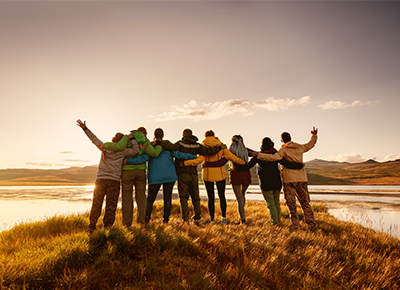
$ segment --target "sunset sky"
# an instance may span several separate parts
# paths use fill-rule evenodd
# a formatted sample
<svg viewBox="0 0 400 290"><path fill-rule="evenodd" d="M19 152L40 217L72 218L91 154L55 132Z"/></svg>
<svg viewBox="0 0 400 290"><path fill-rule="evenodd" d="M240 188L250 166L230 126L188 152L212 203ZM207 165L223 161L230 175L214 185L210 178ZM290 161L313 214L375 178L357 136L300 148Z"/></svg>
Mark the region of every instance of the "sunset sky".
<svg viewBox="0 0 400 290"><path fill-rule="evenodd" d="M284 130L290 132L295 142L308 143L313 125L319 129L319 139L315 148L305 154L305 161L317 159L357 162L372 159L386 161L400 158L400 2L362 1L205 1L0 1L0 91L1 151L0 168L58 168L98 164L100 153L76 124L77 119L86 120L89 128L103 141L109 141L117 131L125 133L140 126L146 127L151 140L155 128L162 127L166 138L174 142L181 138L182 129L191 128L201 142L206 130L212 129L228 147L234 134L241 134L249 148L258 149L262 138L269 135L274 141L277 149L281 146L280 135Z"/></svg>

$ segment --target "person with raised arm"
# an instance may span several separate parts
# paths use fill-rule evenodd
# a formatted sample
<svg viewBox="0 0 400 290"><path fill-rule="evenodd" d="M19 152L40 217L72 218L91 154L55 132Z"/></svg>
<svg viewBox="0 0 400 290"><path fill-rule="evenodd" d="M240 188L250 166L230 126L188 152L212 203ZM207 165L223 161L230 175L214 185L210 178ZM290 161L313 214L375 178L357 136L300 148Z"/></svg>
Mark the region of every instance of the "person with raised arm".
<svg viewBox="0 0 400 290"><path fill-rule="evenodd" d="M306 222L310 230L314 231L318 229L310 203L310 198L307 184L308 180L305 168L294 170L283 166L282 171L283 187L286 203L289 209L293 229L302 229L297 212L296 205L296 196L299 201L304 213L305 222ZM317 136L318 130L313 127L311 134L311 138L309 142L305 144L300 144L293 142L289 133L285 132L281 133L281 141L284 143L278 152L273 155L255 152L252 152L251 155L261 160L270 161L277 161L283 158L289 161L303 163L303 154L313 148L317 141Z"/></svg>
<svg viewBox="0 0 400 290"><path fill-rule="evenodd" d="M89 219L88 232L93 232L96 228L97 221L101 214L104 198L106 198L105 214L103 220L103 224L105 228L111 227L114 224L120 189L120 180L122 172L122 166L125 158L137 154L139 151L139 146L135 139L130 140L131 147L118 152L111 151L104 148L104 143L93 134L86 126L86 121L82 122L79 118L77 121L77 125L82 128L86 135L99 150L102 151L102 156L99 163L93 194L92 204ZM112 139L113 142L117 142L125 136L121 133L117 133Z"/></svg>

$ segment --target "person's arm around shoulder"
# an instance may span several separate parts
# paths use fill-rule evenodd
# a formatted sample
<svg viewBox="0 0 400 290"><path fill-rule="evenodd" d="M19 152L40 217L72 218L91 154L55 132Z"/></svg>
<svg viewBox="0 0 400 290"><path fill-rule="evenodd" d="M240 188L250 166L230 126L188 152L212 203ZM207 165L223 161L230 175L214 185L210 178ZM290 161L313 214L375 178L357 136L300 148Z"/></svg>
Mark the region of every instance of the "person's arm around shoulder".
<svg viewBox="0 0 400 290"><path fill-rule="evenodd" d="M180 146L179 141L173 144L168 140L160 140L162 141L157 141L157 145L159 145L166 150L171 151L176 151L180 149Z"/></svg>
<svg viewBox="0 0 400 290"><path fill-rule="evenodd" d="M114 142L108 142L104 143L104 148L108 149L109 150L118 152L123 150L126 149L131 142L128 136L126 135L124 135L121 139L121 140L116 143Z"/></svg>
<svg viewBox="0 0 400 290"><path fill-rule="evenodd" d="M93 133L91 131L86 125L86 121L82 122L79 118L77 121L77 125L82 128L84 132L87 136L98 149L102 151L104 148L104 144L101 140L97 138L97 136Z"/></svg>
<svg viewBox="0 0 400 290"><path fill-rule="evenodd" d="M149 140L147 142L146 140L145 146L144 153L148 154L149 156L154 158L158 156L161 152L163 148L159 145L156 145L154 148L153 146Z"/></svg>
<svg viewBox="0 0 400 290"><path fill-rule="evenodd" d="M139 153L140 152L139 145L135 139L134 138L130 138L130 143L131 141L132 148L126 148L124 151L124 153L125 157L132 156L133 156Z"/></svg>
<svg viewBox="0 0 400 290"><path fill-rule="evenodd" d="M184 166L197 166L197 165L202 163L205 159L205 157L201 155L200 155L195 159L193 159L184 161Z"/></svg>
<svg viewBox="0 0 400 290"><path fill-rule="evenodd" d="M277 162L279 163L285 167L289 169L302 169L304 167L304 163L300 163L294 162L289 161L284 158Z"/></svg>
<svg viewBox="0 0 400 290"><path fill-rule="evenodd" d="M210 156L217 154L222 148L223 143L221 146L207 147L201 144L200 145L197 153L201 155ZM226 148L226 145L225 146Z"/></svg>
<svg viewBox="0 0 400 290"><path fill-rule="evenodd" d="M228 149L223 149L223 154L225 158L235 163L240 165L244 165L246 162L241 159L235 155Z"/></svg>
<svg viewBox="0 0 400 290"><path fill-rule="evenodd" d="M126 164L129 165L135 165L142 164L149 161L150 160L150 156L146 154L143 154L136 157L132 157L126 158Z"/></svg>
<svg viewBox="0 0 400 290"><path fill-rule="evenodd" d="M172 157L179 159L185 160L196 159L197 157L198 156L193 154L187 153L186 153L178 151L172 151L171 154Z"/></svg>
<svg viewBox="0 0 400 290"><path fill-rule="evenodd" d="M306 152L308 151L314 147L317 141L318 137L317 138L318 131L319 130L314 127L313 126L313 130L311 132L312 135L310 141L307 143L303 145L304 147L304 151L302 152Z"/></svg>
<svg viewBox="0 0 400 290"><path fill-rule="evenodd" d="M258 161L257 157L253 157L248 163L248 167L251 168L256 164L258 163Z"/></svg>
<svg viewBox="0 0 400 290"><path fill-rule="evenodd" d="M276 153L272 155L273 154L269 154L253 152L250 154L254 157L256 157L260 160L261 160L269 162L273 162L281 160L284 156L283 151L285 148L282 148Z"/></svg>

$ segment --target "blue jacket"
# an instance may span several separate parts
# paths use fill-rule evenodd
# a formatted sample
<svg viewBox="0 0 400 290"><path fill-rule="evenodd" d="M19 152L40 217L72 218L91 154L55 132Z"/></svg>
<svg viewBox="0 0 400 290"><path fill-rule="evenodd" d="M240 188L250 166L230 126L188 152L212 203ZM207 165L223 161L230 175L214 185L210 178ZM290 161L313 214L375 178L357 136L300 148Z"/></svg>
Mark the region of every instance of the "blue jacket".
<svg viewBox="0 0 400 290"><path fill-rule="evenodd" d="M148 184L160 184L172 182L176 181L178 179L177 176L173 157L174 158L187 160L190 159L194 159L198 156L192 154L180 152L181 151L169 151L163 149L161 153L157 157L153 158L146 154L140 155L141 156L127 158L127 164L130 165L140 164L148 162Z"/></svg>

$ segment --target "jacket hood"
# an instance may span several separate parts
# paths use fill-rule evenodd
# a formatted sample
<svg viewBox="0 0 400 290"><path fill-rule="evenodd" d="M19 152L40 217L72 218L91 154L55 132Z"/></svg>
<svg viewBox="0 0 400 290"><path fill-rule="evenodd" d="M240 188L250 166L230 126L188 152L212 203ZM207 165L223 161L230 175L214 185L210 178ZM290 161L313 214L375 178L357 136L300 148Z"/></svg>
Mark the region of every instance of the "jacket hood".
<svg viewBox="0 0 400 290"><path fill-rule="evenodd" d="M283 148L290 148L294 149L298 148L300 144L298 144L294 142L291 141L282 145Z"/></svg>
<svg viewBox="0 0 400 290"><path fill-rule="evenodd" d="M219 137L211 136L209 136L205 138L202 143L204 146L209 147L219 146L221 145L221 141L217 138Z"/></svg>
<svg viewBox="0 0 400 290"><path fill-rule="evenodd" d="M195 144L198 140L199 139L195 136L194 135L190 136L186 136L182 138L182 141L185 143L191 144Z"/></svg>
<svg viewBox="0 0 400 290"><path fill-rule="evenodd" d="M139 144L143 144L147 141L147 137L144 134L144 133L138 130L134 130L133 132L132 130L130 134L133 135L136 140Z"/></svg>

